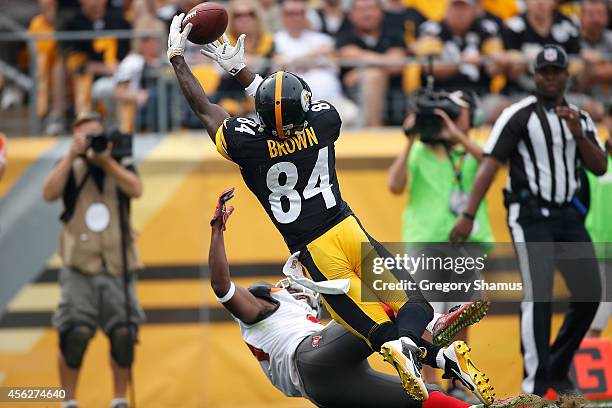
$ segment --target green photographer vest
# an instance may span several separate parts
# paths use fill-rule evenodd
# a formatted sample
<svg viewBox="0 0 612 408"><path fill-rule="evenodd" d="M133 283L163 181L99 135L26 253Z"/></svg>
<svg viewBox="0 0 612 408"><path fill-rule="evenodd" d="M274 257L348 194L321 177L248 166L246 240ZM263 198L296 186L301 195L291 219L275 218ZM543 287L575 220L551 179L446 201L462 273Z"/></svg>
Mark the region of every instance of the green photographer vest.
<svg viewBox="0 0 612 408"><path fill-rule="evenodd" d="M478 161L470 155L462 155L457 149L452 152L454 163L447 157L439 157L421 142L417 141L413 146L408 159L408 192L409 200L403 214L402 238L404 242L446 242L453 226L458 217L451 210L451 201L453 192L461 191L466 194L470 193L478 167ZM483 201L477 212L474 228L467 242L483 243L488 250L492 245L494 239L489 222L486 202ZM454 173L454 165L461 173L461 186L459 186Z"/></svg>

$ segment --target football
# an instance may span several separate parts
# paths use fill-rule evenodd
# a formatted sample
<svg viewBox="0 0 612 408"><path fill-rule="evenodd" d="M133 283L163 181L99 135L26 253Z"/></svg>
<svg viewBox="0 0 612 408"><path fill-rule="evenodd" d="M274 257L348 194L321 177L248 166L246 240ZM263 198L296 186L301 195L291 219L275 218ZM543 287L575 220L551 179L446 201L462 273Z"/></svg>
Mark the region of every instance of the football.
<svg viewBox="0 0 612 408"><path fill-rule="evenodd" d="M183 20L182 24L183 28L190 22L193 26L188 38L188 40L196 44L207 44L216 40L222 36L226 29L228 24L228 15L226 10L223 5L213 2L206 2L198 5L191 9Z"/></svg>

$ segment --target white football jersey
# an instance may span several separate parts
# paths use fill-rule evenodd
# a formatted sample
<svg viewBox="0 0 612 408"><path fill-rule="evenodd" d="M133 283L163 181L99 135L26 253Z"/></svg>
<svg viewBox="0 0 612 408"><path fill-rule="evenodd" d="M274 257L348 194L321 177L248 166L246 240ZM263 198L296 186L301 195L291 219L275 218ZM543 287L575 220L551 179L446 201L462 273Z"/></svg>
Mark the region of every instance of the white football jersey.
<svg viewBox="0 0 612 408"><path fill-rule="evenodd" d="M306 308L304 303L295 299L285 289L279 290L274 287L270 295L279 302L279 307L275 312L263 320L251 325L246 324L236 319L240 326L241 335L253 354L258 360L262 369L273 385L287 396L300 397L305 395L294 360L295 351L302 340L308 336L325 328L310 313Z"/></svg>

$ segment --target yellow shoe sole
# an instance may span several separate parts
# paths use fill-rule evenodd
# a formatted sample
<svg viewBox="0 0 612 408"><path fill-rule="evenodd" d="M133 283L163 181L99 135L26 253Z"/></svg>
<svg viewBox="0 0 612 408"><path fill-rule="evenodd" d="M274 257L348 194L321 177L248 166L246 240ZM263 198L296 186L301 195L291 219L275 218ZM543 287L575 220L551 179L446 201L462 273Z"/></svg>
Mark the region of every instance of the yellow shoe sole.
<svg viewBox="0 0 612 408"><path fill-rule="evenodd" d="M382 354L384 361L394 366L399 376L404 389L410 397L417 401L423 401L428 399L428 392L423 382L418 380L417 378L404 368L403 363L406 357L402 354L398 355L397 351L390 347L383 345L380 353Z"/></svg>
<svg viewBox="0 0 612 408"><path fill-rule="evenodd" d="M471 350L464 341L457 341L453 347L458 360L459 360L460 369L470 377L471 384L467 384L464 379L459 380L469 389L476 388L475 393L473 389L472 391L485 405L492 404L495 400L495 396L494 389L490 382L489 378L480 370L475 366L471 358L470 353ZM458 377L461 374L456 373Z"/></svg>

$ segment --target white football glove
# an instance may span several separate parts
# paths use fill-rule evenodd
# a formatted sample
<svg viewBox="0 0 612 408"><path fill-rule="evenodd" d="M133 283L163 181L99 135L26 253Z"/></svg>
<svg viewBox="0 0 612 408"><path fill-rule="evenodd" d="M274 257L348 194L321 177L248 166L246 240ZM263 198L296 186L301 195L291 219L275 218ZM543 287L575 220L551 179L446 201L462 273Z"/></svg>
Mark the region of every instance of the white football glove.
<svg viewBox="0 0 612 408"><path fill-rule="evenodd" d="M245 34L240 35L235 46L232 46L227 35L223 34L223 42L217 41L203 46L204 48L200 50L201 53L215 61L227 72L231 75L234 76L246 66L244 62L244 43L246 36Z"/></svg>
<svg viewBox="0 0 612 408"><path fill-rule="evenodd" d="M171 24L170 29L168 40L168 44L167 55L169 60L176 56L183 56L184 54L187 38L192 28L192 23L187 24L181 33L181 27L183 19L186 14L182 13L174 17Z"/></svg>

